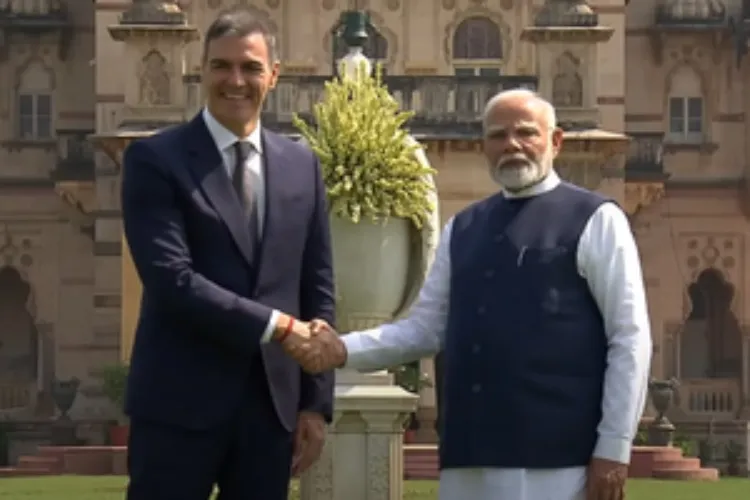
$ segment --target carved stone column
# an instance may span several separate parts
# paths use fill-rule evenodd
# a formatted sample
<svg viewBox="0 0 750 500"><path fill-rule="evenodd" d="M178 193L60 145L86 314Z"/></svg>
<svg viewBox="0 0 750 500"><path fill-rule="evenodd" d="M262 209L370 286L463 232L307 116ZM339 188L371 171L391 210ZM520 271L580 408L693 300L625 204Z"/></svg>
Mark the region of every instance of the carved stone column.
<svg viewBox="0 0 750 500"><path fill-rule="evenodd" d="M433 359L428 358L420 360L420 370L429 380L431 384L421 389L419 395L419 402L416 414L418 425L416 436L416 441L420 443L433 443L437 442L436 422L437 418L437 412L435 374L434 362Z"/></svg>
<svg viewBox="0 0 750 500"><path fill-rule="evenodd" d="M599 24L598 15L582 0L547 0L535 18L532 26L524 28L520 38L537 45L537 70L540 94L555 106L559 126L566 131L562 151L555 166L563 178L592 190L600 190L620 203L624 200L623 176L624 156L628 138L622 134L599 129L600 116L597 106L598 44L609 40L614 32L613 28Z"/></svg>
<svg viewBox="0 0 750 500"><path fill-rule="evenodd" d="M336 387L336 395L334 420L321 458L301 479L301 500L401 500L403 496L403 425L414 408L418 397L396 386L377 383L370 384L345 385L339 382Z"/></svg>
<svg viewBox="0 0 750 500"><path fill-rule="evenodd" d="M125 101L122 120L117 131L96 134L91 140L108 155L120 171L123 151L132 140L149 135L168 124L181 122L185 119L186 98L183 80L185 44L198 39L199 33L197 28L188 24L186 17L176 2L159 0L133 0L132 5L122 15L119 23L107 27L112 38L125 44L124 56L121 66L125 79ZM134 331L139 313L141 294L141 284L130 256L125 238L121 237L121 256L97 256L97 269L107 269L113 265L119 265L121 269L121 358L125 363L129 360ZM98 177L97 182L104 181Z"/></svg>

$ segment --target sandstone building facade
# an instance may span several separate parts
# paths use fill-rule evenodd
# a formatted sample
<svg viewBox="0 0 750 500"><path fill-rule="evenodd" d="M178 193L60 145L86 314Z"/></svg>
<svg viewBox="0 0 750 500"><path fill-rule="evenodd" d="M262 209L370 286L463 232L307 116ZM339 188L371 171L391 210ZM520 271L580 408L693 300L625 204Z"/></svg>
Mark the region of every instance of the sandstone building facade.
<svg viewBox="0 0 750 500"><path fill-rule="evenodd" d="M118 155L129 138L161 124L183 120L199 109L200 34L219 10L237 2L251 5L278 29L283 76L263 115L266 126L289 132L291 112L309 110L342 50L332 32L343 9L367 9L373 19L366 54L383 64L395 96L418 113L414 126L437 170L443 219L493 190L479 152L479 115L486 99L499 88L533 86L554 102L568 130L569 146L558 168L570 180L612 194L629 211L642 255L655 343L653 376L682 380L676 418L694 422L750 420L750 171L750 62L746 56L750 29L750 2L735 0L547 0L185 0L177 2L142 0L0 0L0 347L0 416L28 422L55 414L51 383L76 377L83 382L71 414L81 420L106 418L113 410L101 396L95 374L101 366L118 362L126 351L137 305L137 282L123 252L120 224ZM433 419L434 389L425 389L422 404L425 421ZM88 135L108 136L93 146Z"/></svg>

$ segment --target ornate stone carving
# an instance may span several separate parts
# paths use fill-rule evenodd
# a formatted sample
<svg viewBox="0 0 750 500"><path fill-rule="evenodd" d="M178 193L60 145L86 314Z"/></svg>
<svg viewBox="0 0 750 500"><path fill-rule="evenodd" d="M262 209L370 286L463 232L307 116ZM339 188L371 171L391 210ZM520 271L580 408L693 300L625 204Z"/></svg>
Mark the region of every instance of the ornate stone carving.
<svg viewBox="0 0 750 500"><path fill-rule="evenodd" d="M571 52L565 51L558 59L556 63L556 73L553 80L552 101L553 105L557 107L582 107L583 101L583 90L582 79L580 75L580 60L575 57Z"/></svg>
<svg viewBox="0 0 750 500"><path fill-rule="evenodd" d="M268 8L273 9L274 9L278 8L280 4L280 0L266 0L266 4Z"/></svg>
<svg viewBox="0 0 750 500"><path fill-rule="evenodd" d="M442 0L442 5L443 9L447 10L451 10L455 8L456 6L456 0Z"/></svg>
<svg viewBox="0 0 750 500"><path fill-rule="evenodd" d="M696 280L701 271L707 268L713 268L722 272L730 282L737 283L741 282L741 264L744 253L744 240L741 234L728 233L724 234L696 233L686 233L681 235L680 241L685 257L684 264L688 273L688 279Z"/></svg>
<svg viewBox="0 0 750 500"><path fill-rule="evenodd" d="M213 9L217 9L221 7L222 5L222 0L207 0L207 4L209 8Z"/></svg>
<svg viewBox="0 0 750 500"><path fill-rule="evenodd" d="M397 11L400 7L400 0L385 0L385 4L388 9L392 11Z"/></svg>
<svg viewBox="0 0 750 500"><path fill-rule="evenodd" d="M148 106L155 105L167 105L171 103L171 80L167 66L167 62L163 55L156 50L152 50L142 59L141 66L140 84L139 93L139 104Z"/></svg>
<svg viewBox="0 0 750 500"><path fill-rule="evenodd" d="M502 9L507 10L511 10L514 6L514 0L500 0L500 5Z"/></svg>
<svg viewBox="0 0 750 500"><path fill-rule="evenodd" d="M662 198L665 192L663 183L625 183L625 209L629 216L635 216L639 210L648 206Z"/></svg>
<svg viewBox="0 0 750 500"><path fill-rule="evenodd" d="M328 11L333 10L336 6L336 0L323 0L322 2L322 6L324 10Z"/></svg>
<svg viewBox="0 0 750 500"><path fill-rule="evenodd" d="M369 9L370 5L370 1L368 0L349 0L348 3L348 8L351 10L365 10Z"/></svg>

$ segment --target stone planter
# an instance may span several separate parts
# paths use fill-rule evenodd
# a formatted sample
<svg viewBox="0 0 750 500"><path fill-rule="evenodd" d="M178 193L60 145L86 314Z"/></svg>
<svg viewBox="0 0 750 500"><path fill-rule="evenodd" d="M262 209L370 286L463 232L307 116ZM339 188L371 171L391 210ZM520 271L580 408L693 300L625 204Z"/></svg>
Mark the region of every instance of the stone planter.
<svg viewBox="0 0 750 500"><path fill-rule="evenodd" d="M648 439L647 444L651 446L672 446L675 429L674 425L670 422L666 416L666 412L670 409L674 399L674 395L679 383L675 378L668 380L653 380L649 382L649 392L653 406L657 412L657 416L649 426L648 431Z"/></svg>
<svg viewBox="0 0 750 500"><path fill-rule="evenodd" d="M414 229L410 221L393 217L384 224L364 220L357 224L332 215L331 220L331 230L336 292L336 317L339 330L345 332L369 328L392 320L404 311L406 298L410 295L410 286L422 284L410 280L411 245Z"/></svg>

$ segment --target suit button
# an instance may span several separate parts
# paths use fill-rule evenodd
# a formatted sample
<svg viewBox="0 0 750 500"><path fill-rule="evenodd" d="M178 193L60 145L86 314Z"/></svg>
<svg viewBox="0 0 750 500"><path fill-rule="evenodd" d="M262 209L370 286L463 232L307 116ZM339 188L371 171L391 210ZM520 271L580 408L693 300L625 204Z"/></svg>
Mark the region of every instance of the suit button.
<svg viewBox="0 0 750 500"><path fill-rule="evenodd" d="M491 278L495 275L494 270L490 269L488 270L486 270L484 274L486 278Z"/></svg>
<svg viewBox="0 0 750 500"><path fill-rule="evenodd" d="M493 238L494 242L498 243L503 241L504 238L502 234L495 234Z"/></svg>
<svg viewBox="0 0 750 500"><path fill-rule="evenodd" d="M474 384L471 389L473 393L478 394L476 393L480 393L482 389L480 384Z"/></svg>
<svg viewBox="0 0 750 500"><path fill-rule="evenodd" d="M480 346L478 344L474 344L472 348L472 352L475 354L478 354L481 350Z"/></svg>
<svg viewBox="0 0 750 500"><path fill-rule="evenodd" d="M486 308L483 306L479 306L477 309L477 313L480 315L484 315L486 311Z"/></svg>

